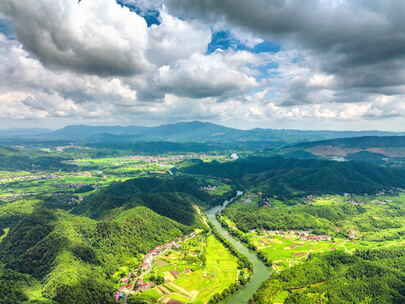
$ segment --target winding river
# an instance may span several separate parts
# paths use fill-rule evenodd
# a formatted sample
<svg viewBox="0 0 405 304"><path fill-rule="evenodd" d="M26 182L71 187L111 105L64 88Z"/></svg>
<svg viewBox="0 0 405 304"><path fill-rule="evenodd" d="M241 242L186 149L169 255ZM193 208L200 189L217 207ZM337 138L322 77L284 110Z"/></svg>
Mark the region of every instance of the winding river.
<svg viewBox="0 0 405 304"><path fill-rule="evenodd" d="M270 270L266 267L262 261L258 259L255 253L247 248L243 243L236 239L227 232L216 219L216 214L222 211L231 202L227 201L221 206L218 206L208 210L206 214L210 222L216 229L221 236L228 241L233 245L235 249L248 258L253 265L253 274L249 282L244 286L237 292L231 295L225 299L222 303L229 304L243 304L248 303L248 300L254 295L256 291L262 284L271 274Z"/></svg>

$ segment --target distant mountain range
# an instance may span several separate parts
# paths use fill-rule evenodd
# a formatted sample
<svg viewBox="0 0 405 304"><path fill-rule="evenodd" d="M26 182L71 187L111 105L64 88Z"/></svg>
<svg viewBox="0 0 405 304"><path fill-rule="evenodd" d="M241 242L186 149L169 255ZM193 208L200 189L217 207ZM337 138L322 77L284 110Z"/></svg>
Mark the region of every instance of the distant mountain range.
<svg viewBox="0 0 405 304"><path fill-rule="evenodd" d="M53 140L66 140L84 142L125 141L131 142L148 141L194 142L206 143L243 142L253 142L257 141L266 142L274 142L290 144L339 138L361 137L368 136L392 136L405 135L405 133L401 133L378 131L312 131L281 129L260 129L242 130L204 122L194 121L163 125L156 127L132 126L100 126L78 125L68 126L55 131L41 129L23 130L20 133L15 130L0 130L0 138L25 138Z"/></svg>
<svg viewBox="0 0 405 304"><path fill-rule="evenodd" d="M341 138L296 144L282 149L282 153L286 156L300 159L317 158L325 158L341 160L351 160L372 162L378 164L405 165L405 136L366 136L368 137L346 138Z"/></svg>
<svg viewBox="0 0 405 304"><path fill-rule="evenodd" d="M54 132L50 129L32 128L29 129L25 128L14 128L12 129L0 129L0 138L24 137L29 137L47 134Z"/></svg>

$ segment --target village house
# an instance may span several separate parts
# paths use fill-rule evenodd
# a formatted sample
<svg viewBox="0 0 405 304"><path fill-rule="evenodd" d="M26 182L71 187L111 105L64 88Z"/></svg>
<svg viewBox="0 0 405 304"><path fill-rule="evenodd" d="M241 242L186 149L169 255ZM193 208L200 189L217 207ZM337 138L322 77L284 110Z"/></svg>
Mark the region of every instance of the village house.
<svg viewBox="0 0 405 304"><path fill-rule="evenodd" d="M155 285L151 282L145 282L142 280L138 280L136 283L136 288L133 290L136 292L145 291L154 287Z"/></svg>
<svg viewBox="0 0 405 304"><path fill-rule="evenodd" d="M152 269L154 259L159 256L164 252L172 248L177 248L181 247L180 242L194 237L198 234L195 232L193 232L188 235L180 237L173 241L166 244L160 245L156 247L149 252L145 255L141 265L137 270L129 273L128 277L121 279L122 283L126 284L130 281L129 278L131 278L133 274L137 273L137 277L140 277ZM147 290L156 286L150 282L145 282L139 279L136 282L136 287L134 290L134 285L127 285L119 287L119 292L125 291L126 292L130 291L138 292Z"/></svg>
<svg viewBox="0 0 405 304"><path fill-rule="evenodd" d="M302 236L301 235L300 240L305 241L330 241L331 239L332 238L328 235L308 235L306 236Z"/></svg>
<svg viewBox="0 0 405 304"><path fill-rule="evenodd" d="M348 229L347 236L348 238L352 240L356 238L357 234L357 233L354 229L350 229L349 231Z"/></svg>
<svg viewBox="0 0 405 304"><path fill-rule="evenodd" d="M215 191L217 188L217 186L215 186L207 185L209 186L201 187L200 190L207 191Z"/></svg>
<svg viewBox="0 0 405 304"><path fill-rule="evenodd" d="M265 207L271 207L271 204L269 200L268 199L264 199L262 202L262 205Z"/></svg>

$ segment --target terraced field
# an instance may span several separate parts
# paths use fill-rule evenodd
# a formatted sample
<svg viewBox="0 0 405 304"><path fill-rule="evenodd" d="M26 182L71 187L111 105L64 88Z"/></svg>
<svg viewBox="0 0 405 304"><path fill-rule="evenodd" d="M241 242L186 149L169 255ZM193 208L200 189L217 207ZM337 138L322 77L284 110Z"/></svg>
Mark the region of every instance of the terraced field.
<svg viewBox="0 0 405 304"><path fill-rule="evenodd" d="M257 200L250 202L245 196L229 207L228 211L232 216L235 211L242 210L239 214L243 221L251 225L261 217L272 216L276 219L283 217L288 224L289 216L300 216L303 220L299 225L313 228L297 229L297 223L291 221L291 226L286 229L275 230L267 229L252 229L245 233L239 228L243 222L233 221L228 216L221 216L222 220L229 228L237 233L259 252L272 262L274 270L280 271L305 261L310 254L337 251L352 253L358 249L372 249L393 247L405 245L405 222L404 211L405 193L396 196L383 194L366 196L329 196L311 197L305 204L293 206L273 204L269 207L259 207ZM260 225L273 224L264 220Z"/></svg>
<svg viewBox="0 0 405 304"><path fill-rule="evenodd" d="M212 235L207 236L199 236L198 238L188 241L180 248L171 250L164 256L157 260L150 276L163 276L165 280L164 284L142 293L144 294L153 297L160 303L166 303L171 299L187 303L203 304L208 302L212 295L221 292L237 280L238 269L237 259Z"/></svg>

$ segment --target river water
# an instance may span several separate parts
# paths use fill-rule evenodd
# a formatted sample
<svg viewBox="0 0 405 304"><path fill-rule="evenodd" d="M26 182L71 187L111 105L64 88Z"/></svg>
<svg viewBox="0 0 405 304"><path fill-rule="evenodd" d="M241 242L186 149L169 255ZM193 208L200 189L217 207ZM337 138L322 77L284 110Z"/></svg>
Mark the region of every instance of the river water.
<svg viewBox="0 0 405 304"><path fill-rule="evenodd" d="M235 249L248 258L253 265L253 274L249 282L244 286L237 292L231 295L225 299L222 303L227 304L243 304L248 303L248 300L254 295L256 291L262 284L266 279L268 279L271 273L270 270L266 267L262 261L258 259L255 253L247 248L243 243L236 239L227 232L216 219L216 214L222 211L229 203L227 200L222 206L218 206L208 210L206 213L209 221L216 229L221 236L232 244Z"/></svg>

